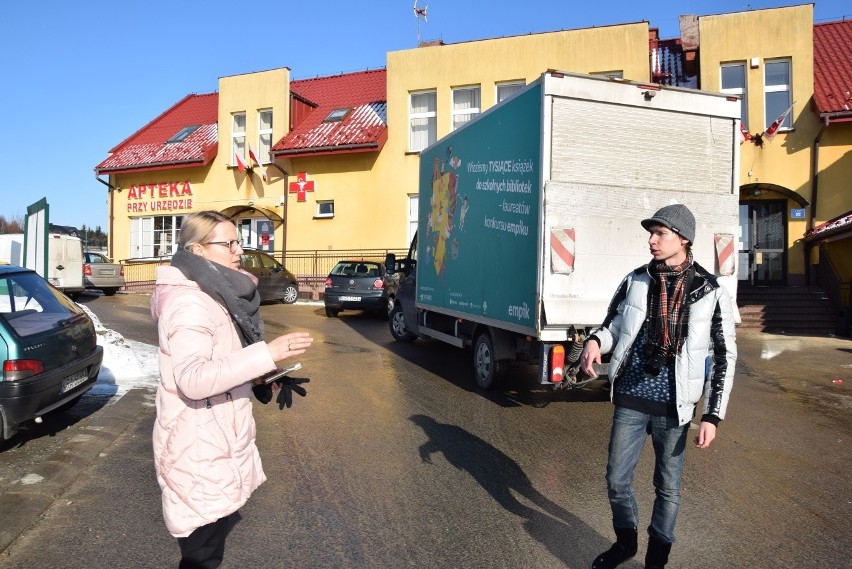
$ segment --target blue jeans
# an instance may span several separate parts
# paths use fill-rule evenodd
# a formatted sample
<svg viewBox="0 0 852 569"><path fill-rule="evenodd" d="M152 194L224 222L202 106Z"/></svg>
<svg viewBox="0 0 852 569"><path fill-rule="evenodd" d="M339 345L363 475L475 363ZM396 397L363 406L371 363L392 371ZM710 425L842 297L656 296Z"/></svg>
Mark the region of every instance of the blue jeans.
<svg viewBox="0 0 852 569"><path fill-rule="evenodd" d="M680 426L675 418L655 416L616 406L613 419L606 478L610 503L613 515L613 526L619 528L638 528L638 508L633 490L633 474L648 434L651 435L655 455L654 484L656 495L648 534L657 540L668 543L674 543L674 529L680 501L680 489L685 447L689 424Z"/></svg>

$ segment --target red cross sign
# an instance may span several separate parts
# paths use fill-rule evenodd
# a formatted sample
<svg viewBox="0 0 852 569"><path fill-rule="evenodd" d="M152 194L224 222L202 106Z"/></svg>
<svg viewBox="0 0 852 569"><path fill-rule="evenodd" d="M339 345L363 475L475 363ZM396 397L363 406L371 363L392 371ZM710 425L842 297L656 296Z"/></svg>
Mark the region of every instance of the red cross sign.
<svg viewBox="0 0 852 569"><path fill-rule="evenodd" d="M297 193L297 202L302 202L306 201L306 192L314 192L314 181L306 181L306 172L298 172L297 179L295 182L290 182L289 187L289 193Z"/></svg>

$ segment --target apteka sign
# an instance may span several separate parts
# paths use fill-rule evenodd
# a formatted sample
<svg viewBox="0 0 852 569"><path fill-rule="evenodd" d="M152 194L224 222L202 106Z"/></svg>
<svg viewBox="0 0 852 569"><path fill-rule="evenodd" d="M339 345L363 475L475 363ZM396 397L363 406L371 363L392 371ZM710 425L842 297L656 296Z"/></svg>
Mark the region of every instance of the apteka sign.
<svg viewBox="0 0 852 569"><path fill-rule="evenodd" d="M191 183L187 181L179 182L175 181L147 184L131 185L128 191L127 213L145 213L161 211L171 211L193 209L192 196L194 195Z"/></svg>

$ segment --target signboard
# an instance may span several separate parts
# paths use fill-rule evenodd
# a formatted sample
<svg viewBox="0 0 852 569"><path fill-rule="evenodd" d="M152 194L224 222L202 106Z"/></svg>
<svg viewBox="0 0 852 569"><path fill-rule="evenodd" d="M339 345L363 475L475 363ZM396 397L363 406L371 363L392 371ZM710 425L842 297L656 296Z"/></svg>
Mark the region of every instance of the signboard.
<svg viewBox="0 0 852 569"><path fill-rule="evenodd" d="M537 245L540 208L541 85L536 85L426 149L420 156L420 181L417 294L417 306L439 307L458 313L474 315L479 321L492 320L509 323L515 329L534 330L536 313Z"/></svg>
<svg viewBox="0 0 852 569"><path fill-rule="evenodd" d="M24 232L23 263L24 267L32 269L45 279L47 278L48 255L49 209L46 197L27 207L27 215L24 221Z"/></svg>
<svg viewBox="0 0 852 569"><path fill-rule="evenodd" d="M791 219L805 219L805 208L792 208L791 211Z"/></svg>

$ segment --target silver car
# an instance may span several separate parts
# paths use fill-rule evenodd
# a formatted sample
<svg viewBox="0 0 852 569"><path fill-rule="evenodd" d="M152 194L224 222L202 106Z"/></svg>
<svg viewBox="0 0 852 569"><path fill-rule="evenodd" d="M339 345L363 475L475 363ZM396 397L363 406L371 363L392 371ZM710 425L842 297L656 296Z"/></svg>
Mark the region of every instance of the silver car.
<svg viewBox="0 0 852 569"><path fill-rule="evenodd" d="M100 253L86 251L83 268L84 282L86 289L93 290L100 290L107 296L113 296L120 288L125 287L124 268L121 264L113 263L104 255Z"/></svg>

